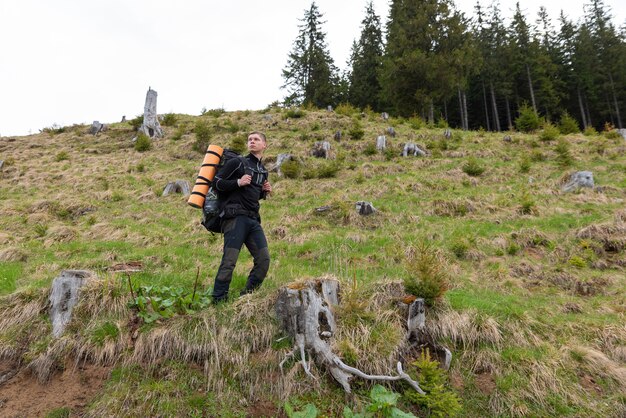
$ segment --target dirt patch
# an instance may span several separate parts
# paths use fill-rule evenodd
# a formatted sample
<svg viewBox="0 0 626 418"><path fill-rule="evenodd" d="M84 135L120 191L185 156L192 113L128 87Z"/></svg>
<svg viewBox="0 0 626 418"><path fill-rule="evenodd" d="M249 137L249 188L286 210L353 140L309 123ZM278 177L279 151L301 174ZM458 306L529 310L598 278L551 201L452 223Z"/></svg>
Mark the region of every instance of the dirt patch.
<svg viewBox="0 0 626 418"><path fill-rule="evenodd" d="M480 391L482 393L486 395L490 395L495 391L496 387L494 376L490 373L482 373L475 376L475 382L476 386Z"/></svg>
<svg viewBox="0 0 626 418"><path fill-rule="evenodd" d="M258 401L248 407L247 411L246 416L251 417L278 417L282 418L287 416L282 409L278 407L273 403L269 401Z"/></svg>
<svg viewBox="0 0 626 418"><path fill-rule="evenodd" d="M49 382L43 385L38 382L36 377L28 370L22 370L6 383L0 386L0 417L30 417L43 416L51 410L64 407L70 408L75 413L83 409L102 387L104 382L108 379L111 368L84 364L75 367L73 363L68 363L64 371L53 375Z"/></svg>
<svg viewBox="0 0 626 418"><path fill-rule="evenodd" d="M601 388L592 377L586 374L585 374L579 377L579 379L580 385L587 391L596 395L600 395L602 394L602 390Z"/></svg>

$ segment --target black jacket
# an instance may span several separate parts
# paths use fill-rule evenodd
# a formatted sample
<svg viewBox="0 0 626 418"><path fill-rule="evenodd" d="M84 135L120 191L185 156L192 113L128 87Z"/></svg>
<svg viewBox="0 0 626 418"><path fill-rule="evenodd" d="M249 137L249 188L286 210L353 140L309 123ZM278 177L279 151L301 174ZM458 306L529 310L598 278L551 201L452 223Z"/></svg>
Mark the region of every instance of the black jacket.
<svg viewBox="0 0 626 418"><path fill-rule="evenodd" d="M215 188L222 194L226 196L226 201L224 205L224 211L226 219L240 214L247 214L258 213L260 206L258 201L266 196L262 189L263 184L268 178L268 173L260 160L252 154L249 154L244 157L230 159L226 163L215 176L214 183ZM239 187L237 181L245 174L250 174L252 177L252 181L248 186Z"/></svg>

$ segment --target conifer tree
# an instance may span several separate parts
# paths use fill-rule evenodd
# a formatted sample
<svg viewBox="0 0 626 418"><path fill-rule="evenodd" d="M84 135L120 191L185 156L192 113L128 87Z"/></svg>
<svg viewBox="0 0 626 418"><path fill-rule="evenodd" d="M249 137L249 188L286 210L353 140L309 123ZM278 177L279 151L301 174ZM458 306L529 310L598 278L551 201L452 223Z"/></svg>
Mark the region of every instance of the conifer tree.
<svg viewBox="0 0 626 418"><path fill-rule="evenodd" d="M306 11L299 27L300 31L294 43L293 48L289 55L287 64L282 73L285 83L282 87L288 89L288 95L285 99L285 105L313 105L319 107L325 107L336 103L338 93L337 88L339 81L336 68L327 48L325 39L326 35L322 30L323 17L314 1Z"/></svg>
<svg viewBox="0 0 626 418"><path fill-rule="evenodd" d="M349 78L350 82L349 93L349 102L357 107L364 108L368 106L375 110L381 110L379 105L380 85L378 78L382 63L383 49L382 33L380 19L374 11L371 0L366 7L365 16L362 22L362 27L359 41L353 43L350 61L351 71Z"/></svg>

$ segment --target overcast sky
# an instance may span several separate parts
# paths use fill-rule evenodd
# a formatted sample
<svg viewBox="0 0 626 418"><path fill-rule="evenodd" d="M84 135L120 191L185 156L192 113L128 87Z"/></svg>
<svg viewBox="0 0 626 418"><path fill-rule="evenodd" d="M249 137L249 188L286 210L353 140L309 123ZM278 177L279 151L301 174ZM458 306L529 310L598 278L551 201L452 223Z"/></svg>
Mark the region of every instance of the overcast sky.
<svg viewBox="0 0 626 418"><path fill-rule="evenodd" d="M298 21L311 4L309 0L275 0L263 1L241 0L181 0L177 2L161 0L0 0L0 136L24 135L54 124L61 126L95 121L110 123L142 114L146 91L150 85L158 94L158 113L174 112L198 115L201 110L223 107L227 110L260 109L283 97L281 72L298 31ZM326 22L324 26L331 55L339 68L345 69L352 41L359 36L366 0L316 0ZM523 0L523 8L529 22L534 22L540 5L545 4L555 24L561 9L574 21L581 16L586 0ZM606 0L618 27L626 23L626 1ZM389 0L374 0L375 11L385 22L388 12ZM505 18L511 17L515 6L515 0L500 0L500 7ZM459 0L455 3L467 15L471 16L476 0Z"/></svg>

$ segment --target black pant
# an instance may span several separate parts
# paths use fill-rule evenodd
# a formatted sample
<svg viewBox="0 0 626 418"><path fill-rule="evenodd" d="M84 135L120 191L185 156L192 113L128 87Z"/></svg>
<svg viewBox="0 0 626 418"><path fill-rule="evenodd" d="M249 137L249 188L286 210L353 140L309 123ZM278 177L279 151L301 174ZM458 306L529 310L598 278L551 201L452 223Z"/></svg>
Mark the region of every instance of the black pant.
<svg viewBox="0 0 626 418"><path fill-rule="evenodd" d="M223 256L215 280L213 291L213 299L215 303L226 299L235 266L243 243L247 247L254 259L254 265L248 276L246 287L241 293L250 293L261 285L269 269L270 259L266 238L260 223L256 220L244 215L240 215L223 222L222 226L224 233L224 241Z"/></svg>

